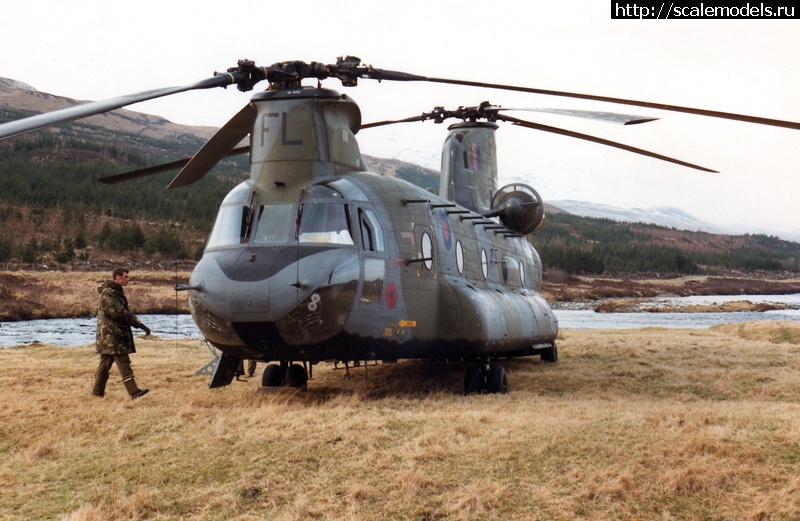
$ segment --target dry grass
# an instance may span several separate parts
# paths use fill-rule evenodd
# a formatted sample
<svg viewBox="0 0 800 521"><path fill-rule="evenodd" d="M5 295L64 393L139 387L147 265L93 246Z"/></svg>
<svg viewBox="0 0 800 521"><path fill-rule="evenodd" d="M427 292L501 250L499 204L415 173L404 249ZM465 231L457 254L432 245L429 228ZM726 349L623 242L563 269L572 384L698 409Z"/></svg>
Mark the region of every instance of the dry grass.
<svg viewBox="0 0 800 521"><path fill-rule="evenodd" d="M329 366L317 366L307 393L259 393L256 382L235 382L226 389L207 390L207 379L193 374L210 357L205 347L195 341L141 340L133 359L138 381L152 392L135 403L126 397L114 368L105 399L88 396L96 360L90 346L63 348L44 346L0 350L0 519L60 519L77 521L127 519L357 519L517 519L566 520L702 519L787 520L800 518L800 395L800 324L777 323L690 330L565 331L560 344L560 363L550 365L535 359L508 362L512 395L461 397L462 367L411 362L369 367L369 382L360 368L349 381Z"/></svg>

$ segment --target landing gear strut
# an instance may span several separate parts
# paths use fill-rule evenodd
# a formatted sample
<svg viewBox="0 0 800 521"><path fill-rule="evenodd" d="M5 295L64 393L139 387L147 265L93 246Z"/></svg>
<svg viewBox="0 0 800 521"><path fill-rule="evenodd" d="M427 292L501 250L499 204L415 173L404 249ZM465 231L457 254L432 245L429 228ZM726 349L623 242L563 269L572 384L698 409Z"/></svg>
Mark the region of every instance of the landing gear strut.
<svg viewBox="0 0 800 521"><path fill-rule="evenodd" d="M282 361L280 365L274 364L267 365L262 376L262 386L271 388L276 387L289 387L303 390L307 389L308 374L304 366L299 364L291 364L287 361Z"/></svg>
<svg viewBox="0 0 800 521"><path fill-rule="evenodd" d="M470 366L466 369L464 385L464 394L467 395L483 392L487 392L493 394L507 394L509 390L507 375L504 367L497 365L490 365L487 359L483 364Z"/></svg>

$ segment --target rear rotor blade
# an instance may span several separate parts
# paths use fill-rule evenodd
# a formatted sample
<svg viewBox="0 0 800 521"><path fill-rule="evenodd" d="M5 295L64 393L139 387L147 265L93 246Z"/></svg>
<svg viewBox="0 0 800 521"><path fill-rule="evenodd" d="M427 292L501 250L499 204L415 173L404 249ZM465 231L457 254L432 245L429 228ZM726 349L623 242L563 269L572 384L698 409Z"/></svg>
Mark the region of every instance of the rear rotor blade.
<svg viewBox="0 0 800 521"><path fill-rule="evenodd" d="M392 71L371 68L367 68L364 73L365 77L378 80L409 81L419 81L486 88L521 92L613 103L705 116L787 128L800 130L800 123L794 122L739 114L643 101L562 91L499 84L441 78L428 77Z"/></svg>
<svg viewBox="0 0 800 521"><path fill-rule="evenodd" d="M249 105L245 107L223 126L191 159L166 188L170 189L188 185L200 180L222 159L228 156L235 146L251 132L256 115L255 110Z"/></svg>
<svg viewBox="0 0 800 521"><path fill-rule="evenodd" d="M616 142L600 138L559 128L526 121L507 116L502 115L497 118L519 126L562 135L596 143L624 150L630 152L638 154L702 171L714 173L718 173L717 171L649 151Z"/></svg>
<svg viewBox="0 0 800 521"><path fill-rule="evenodd" d="M632 125L650 122L658 120L660 118L625 114L611 112L580 110L565 109L531 108L498 107L497 111L523 111L545 113L568 116L601 121L624 125Z"/></svg>
<svg viewBox="0 0 800 521"><path fill-rule="evenodd" d="M399 123L410 122L420 122L429 119L425 113L419 116L415 116L403 119L395 120L388 120L364 124L359 127L361 129L366 129Z"/></svg>

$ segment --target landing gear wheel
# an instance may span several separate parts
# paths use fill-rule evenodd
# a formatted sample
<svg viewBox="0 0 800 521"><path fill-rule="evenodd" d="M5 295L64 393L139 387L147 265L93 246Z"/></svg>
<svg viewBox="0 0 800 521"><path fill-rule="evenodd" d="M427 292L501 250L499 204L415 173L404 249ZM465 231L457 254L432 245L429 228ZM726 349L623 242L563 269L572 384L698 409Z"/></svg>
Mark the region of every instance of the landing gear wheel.
<svg viewBox="0 0 800 521"><path fill-rule="evenodd" d="M542 351L541 354L541 360L547 362L554 363L558 361L558 354L557 347L554 343L553 346Z"/></svg>
<svg viewBox="0 0 800 521"><path fill-rule="evenodd" d="M481 369L477 366L469 366L465 372L464 389L464 394L467 395L478 393L484 388L484 384Z"/></svg>
<svg viewBox="0 0 800 521"><path fill-rule="evenodd" d="M265 369L262 376L262 387L278 387L282 385L286 375L286 370L282 367L276 364L269 364Z"/></svg>
<svg viewBox="0 0 800 521"><path fill-rule="evenodd" d="M307 388L308 375L304 367L298 364L292 364L288 369L286 379L284 383L285 386L291 387L302 390L306 390Z"/></svg>
<svg viewBox="0 0 800 521"><path fill-rule="evenodd" d="M491 367L490 371L489 371L487 383L488 391L493 394L507 394L509 390L508 382L505 369L501 366L496 365Z"/></svg>

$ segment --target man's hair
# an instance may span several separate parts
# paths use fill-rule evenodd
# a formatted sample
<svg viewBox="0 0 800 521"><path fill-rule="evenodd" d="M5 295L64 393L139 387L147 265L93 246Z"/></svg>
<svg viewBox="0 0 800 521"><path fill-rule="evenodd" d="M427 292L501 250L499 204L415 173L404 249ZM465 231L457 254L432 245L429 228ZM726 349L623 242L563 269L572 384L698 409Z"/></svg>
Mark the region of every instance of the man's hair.
<svg viewBox="0 0 800 521"><path fill-rule="evenodd" d="M118 277L123 275L124 274L129 273L129 269L120 267L119 268L115 268L112 273L112 279L114 280Z"/></svg>

